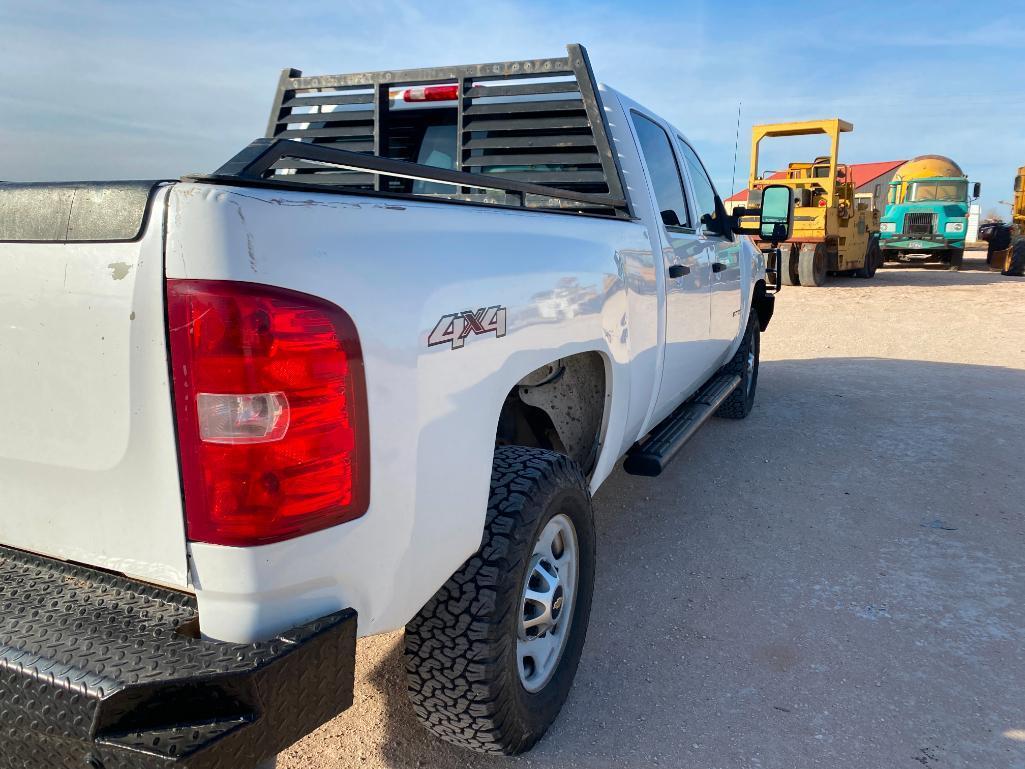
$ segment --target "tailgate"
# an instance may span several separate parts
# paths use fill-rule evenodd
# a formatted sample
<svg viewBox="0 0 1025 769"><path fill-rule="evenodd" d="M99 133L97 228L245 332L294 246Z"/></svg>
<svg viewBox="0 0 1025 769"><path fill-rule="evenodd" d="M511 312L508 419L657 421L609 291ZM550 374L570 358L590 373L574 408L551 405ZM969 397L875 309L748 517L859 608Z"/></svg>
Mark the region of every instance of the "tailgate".
<svg viewBox="0 0 1025 769"><path fill-rule="evenodd" d="M0 185L0 403L3 407L3 428L0 432L1 544L114 570L149 581L182 587L187 584L186 548L167 360L163 278L164 187L152 182Z"/></svg>

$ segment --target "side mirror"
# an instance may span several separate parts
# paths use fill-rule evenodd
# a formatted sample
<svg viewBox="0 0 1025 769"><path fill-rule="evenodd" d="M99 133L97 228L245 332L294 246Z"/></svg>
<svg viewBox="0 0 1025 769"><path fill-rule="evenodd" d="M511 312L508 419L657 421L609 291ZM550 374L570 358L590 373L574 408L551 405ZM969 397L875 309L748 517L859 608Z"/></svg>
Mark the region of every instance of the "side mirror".
<svg viewBox="0 0 1025 769"><path fill-rule="evenodd" d="M759 235L761 240L772 242L774 245L789 239L793 226L793 192L789 187L782 185L771 185L763 188L759 224Z"/></svg>
<svg viewBox="0 0 1025 769"><path fill-rule="evenodd" d="M714 214L706 213L701 216L700 223L706 233L731 239L733 229L731 225L733 218L726 210L725 206L720 197L716 194L714 198Z"/></svg>
<svg viewBox="0 0 1025 769"><path fill-rule="evenodd" d="M973 186L973 198L979 198L981 194L981 182L975 182Z"/></svg>
<svg viewBox="0 0 1025 769"><path fill-rule="evenodd" d="M671 209L661 210L660 215L664 225L678 227L682 225L675 210Z"/></svg>

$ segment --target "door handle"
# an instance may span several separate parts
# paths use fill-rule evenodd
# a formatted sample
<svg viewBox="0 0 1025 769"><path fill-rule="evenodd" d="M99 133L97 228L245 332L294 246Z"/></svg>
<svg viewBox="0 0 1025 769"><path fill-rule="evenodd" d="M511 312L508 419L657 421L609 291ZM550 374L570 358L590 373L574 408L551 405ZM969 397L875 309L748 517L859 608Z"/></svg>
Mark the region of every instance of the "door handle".
<svg viewBox="0 0 1025 769"><path fill-rule="evenodd" d="M690 268L684 265L671 265L668 270L668 276L672 279L680 278L690 274Z"/></svg>
<svg viewBox="0 0 1025 769"><path fill-rule="evenodd" d="M726 270L728 266L724 263L720 262L714 262L712 265L712 269L713 273L718 273Z"/></svg>

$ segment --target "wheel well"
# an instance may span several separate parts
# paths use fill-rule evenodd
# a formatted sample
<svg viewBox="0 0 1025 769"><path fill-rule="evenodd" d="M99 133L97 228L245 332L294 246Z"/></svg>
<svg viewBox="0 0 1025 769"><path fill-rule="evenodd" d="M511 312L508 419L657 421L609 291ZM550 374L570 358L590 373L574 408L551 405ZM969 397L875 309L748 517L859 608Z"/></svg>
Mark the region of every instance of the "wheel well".
<svg viewBox="0 0 1025 769"><path fill-rule="evenodd" d="M549 449L567 455L576 462L583 472L590 473L596 462L602 441L608 392L605 358L597 352L585 352L558 359L536 369L519 381L507 394L501 410L496 437L496 445L518 445Z"/></svg>

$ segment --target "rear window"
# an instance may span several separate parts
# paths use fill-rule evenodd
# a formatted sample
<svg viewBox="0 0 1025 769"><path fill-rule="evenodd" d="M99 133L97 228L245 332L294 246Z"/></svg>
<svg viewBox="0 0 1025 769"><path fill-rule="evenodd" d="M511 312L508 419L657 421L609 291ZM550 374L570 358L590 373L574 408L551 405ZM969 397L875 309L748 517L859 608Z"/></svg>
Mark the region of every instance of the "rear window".
<svg viewBox="0 0 1025 769"><path fill-rule="evenodd" d="M457 170L455 155L456 151L456 123L448 124L431 125L426 128L417 155L416 162L423 165L451 170ZM451 185L417 180L413 183L412 192L416 194L427 194L450 193L456 189Z"/></svg>

